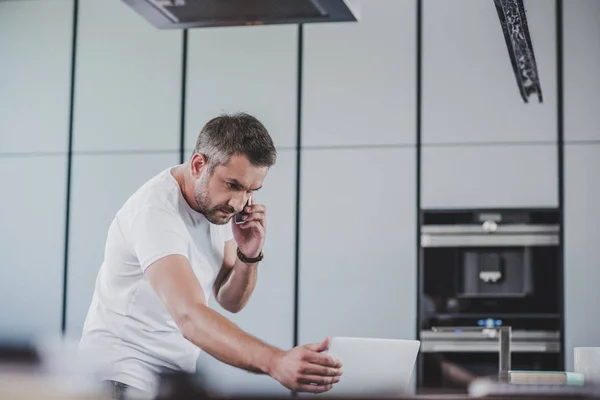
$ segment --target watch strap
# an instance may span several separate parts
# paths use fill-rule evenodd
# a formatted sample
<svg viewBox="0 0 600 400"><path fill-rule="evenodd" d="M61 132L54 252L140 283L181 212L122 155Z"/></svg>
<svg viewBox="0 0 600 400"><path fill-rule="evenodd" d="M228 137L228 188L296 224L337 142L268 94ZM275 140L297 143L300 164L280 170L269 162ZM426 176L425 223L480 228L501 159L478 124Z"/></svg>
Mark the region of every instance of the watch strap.
<svg viewBox="0 0 600 400"><path fill-rule="evenodd" d="M264 257L262 250L261 250L260 254L256 257L252 258L245 256L238 247L237 250L237 255L240 260L245 263L250 264L256 263L261 261Z"/></svg>

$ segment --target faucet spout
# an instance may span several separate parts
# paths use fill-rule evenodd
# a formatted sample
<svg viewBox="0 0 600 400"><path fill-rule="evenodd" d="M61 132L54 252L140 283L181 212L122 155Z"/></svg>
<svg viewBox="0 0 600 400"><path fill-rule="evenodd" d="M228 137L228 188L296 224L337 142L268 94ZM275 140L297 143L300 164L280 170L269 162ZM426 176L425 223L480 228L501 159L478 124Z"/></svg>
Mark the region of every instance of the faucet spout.
<svg viewBox="0 0 600 400"><path fill-rule="evenodd" d="M438 332L458 331L465 332L479 332L483 335L491 339L498 339L499 347L499 357L498 380L501 382L508 382L509 372L511 369L511 342L512 330L510 326L502 326L500 327L487 327L483 328L477 327L432 327L432 330Z"/></svg>
<svg viewBox="0 0 600 400"><path fill-rule="evenodd" d="M511 327L498 327L499 337L499 380L502 382L508 382L509 374L511 367Z"/></svg>

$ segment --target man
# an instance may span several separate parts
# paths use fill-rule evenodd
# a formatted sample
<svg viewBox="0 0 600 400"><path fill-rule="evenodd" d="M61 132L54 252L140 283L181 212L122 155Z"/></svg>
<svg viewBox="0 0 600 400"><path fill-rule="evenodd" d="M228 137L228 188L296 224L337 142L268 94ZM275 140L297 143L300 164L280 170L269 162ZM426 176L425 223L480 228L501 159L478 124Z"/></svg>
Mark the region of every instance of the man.
<svg viewBox="0 0 600 400"><path fill-rule="evenodd" d="M276 151L269 133L257 119L246 114L218 116L207 123L199 135L193 155L188 162L165 170L144 184L119 210L109 228L103 263L99 271L92 301L85 323L80 345L81 355L95 358L103 367L102 378L111 382L119 393L128 387L151 396L156 392L157 374L169 371L193 371L201 349L222 362L256 373L268 374L290 390L315 393L327 391L341 378L341 363L322 353L328 346L327 340L284 351L271 346L244 332L233 323L207 306L210 291L223 308L234 313L243 309L254 289L266 231L266 207L260 204L245 205L254 192L260 189L269 169L276 162ZM234 224L231 217L242 211L247 213L242 224Z"/></svg>

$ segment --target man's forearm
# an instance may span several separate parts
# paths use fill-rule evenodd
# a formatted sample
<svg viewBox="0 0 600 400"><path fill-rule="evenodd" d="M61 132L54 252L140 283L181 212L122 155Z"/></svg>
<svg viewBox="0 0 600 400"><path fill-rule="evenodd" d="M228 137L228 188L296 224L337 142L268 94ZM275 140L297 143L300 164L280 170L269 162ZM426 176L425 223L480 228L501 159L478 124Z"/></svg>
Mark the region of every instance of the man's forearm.
<svg viewBox="0 0 600 400"><path fill-rule="evenodd" d="M238 259L221 285L217 292L217 299L220 304L229 311L236 312L241 310L247 303L256 285L258 264L246 264Z"/></svg>
<svg viewBox="0 0 600 400"><path fill-rule="evenodd" d="M196 345L221 362L256 373L270 374L270 370L277 358L282 355L283 351L267 344L241 330L238 326L220 314L204 304L199 304L196 308L178 322L183 335L188 340Z"/></svg>

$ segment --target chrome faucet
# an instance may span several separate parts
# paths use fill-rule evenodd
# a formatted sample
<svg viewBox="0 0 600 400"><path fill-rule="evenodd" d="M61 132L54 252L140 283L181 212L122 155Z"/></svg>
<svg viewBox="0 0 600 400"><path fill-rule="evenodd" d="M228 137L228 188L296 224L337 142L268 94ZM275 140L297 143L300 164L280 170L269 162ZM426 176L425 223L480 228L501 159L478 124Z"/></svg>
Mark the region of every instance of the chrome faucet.
<svg viewBox="0 0 600 400"><path fill-rule="evenodd" d="M469 332L480 332L491 339L498 338L499 344L499 369L498 378L500 382L508 382L508 375L511 368L511 335L512 331L510 326L504 326L500 327L433 327L431 331L438 332L452 332L456 331Z"/></svg>

